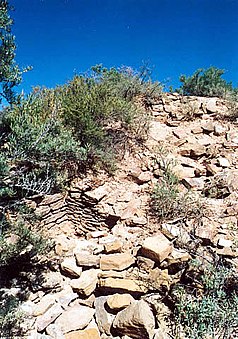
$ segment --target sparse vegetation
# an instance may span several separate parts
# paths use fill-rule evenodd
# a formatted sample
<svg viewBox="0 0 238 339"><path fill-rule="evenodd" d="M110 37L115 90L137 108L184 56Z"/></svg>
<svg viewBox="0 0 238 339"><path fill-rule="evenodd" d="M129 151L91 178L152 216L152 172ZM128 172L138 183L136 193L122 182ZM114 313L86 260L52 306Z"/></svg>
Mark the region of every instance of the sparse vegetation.
<svg viewBox="0 0 238 339"><path fill-rule="evenodd" d="M180 80L182 84L178 91L184 95L189 95L211 97L225 97L230 94L233 90L232 84L221 78L225 71L221 69L215 67L211 67L207 69L199 69L191 76L181 75Z"/></svg>
<svg viewBox="0 0 238 339"><path fill-rule="evenodd" d="M175 287L174 296L176 299L175 315L176 319L176 338L180 338L181 325L182 325L188 338L195 339L206 338L208 335L212 338L235 338L237 334L238 324L238 319L237 315L238 309L237 286L237 278L231 267L227 266L221 263L215 261L211 264L207 264L205 269L200 271L200 275L196 277L196 286L182 285ZM197 266L201 266L201 262L197 261Z"/></svg>

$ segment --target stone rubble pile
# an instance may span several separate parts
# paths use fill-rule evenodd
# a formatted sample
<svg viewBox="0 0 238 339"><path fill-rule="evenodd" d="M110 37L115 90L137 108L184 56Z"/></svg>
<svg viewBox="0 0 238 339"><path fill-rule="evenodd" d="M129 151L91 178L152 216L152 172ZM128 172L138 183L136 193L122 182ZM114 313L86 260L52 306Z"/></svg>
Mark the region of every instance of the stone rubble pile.
<svg viewBox="0 0 238 339"><path fill-rule="evenodd" d="M55 240L55 256L56 263L44 276L44 280L40 287L32 292L22 308L27 315L26 326L28 330L27 337L32 339L127 338L170 339L169 309L163 301L164 297L189 269L191 257L188 247L196 244L204 257L212 253L231 260L238 273L238 229L237 224L238 200L238 124L218 117L229 113L226 103L216 98L182 97L174 94L168 94L152 106L151 113L153 117L146 145L137 150L135 154L126 153L113 177L100 173L97 178L90 175L83 179L73 181L67 193L46 196L35 204L36 212L42 216L42 227L48 230L48 235ZM202 211L198 221L194 215L188 220L181 218L161 221L151 214L150 201L154 186L160 183L163 172L163 167L166 163L173 164L173 170L180 180L179 185L181 192L191 192L200 201ZM162 153L161 148L166 149L166 154Z"/></svg>

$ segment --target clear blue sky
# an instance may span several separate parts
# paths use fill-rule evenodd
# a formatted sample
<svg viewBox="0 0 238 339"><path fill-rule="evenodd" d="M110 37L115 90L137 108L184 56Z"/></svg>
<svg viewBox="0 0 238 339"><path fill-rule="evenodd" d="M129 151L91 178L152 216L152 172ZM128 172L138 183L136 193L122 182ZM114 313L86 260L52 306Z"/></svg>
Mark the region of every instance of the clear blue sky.
<svg viewBox="0 0 238 339"><path fill-rule="evenodd" d="M101 63L106 67L126 65L138 68L144 62L148 61L153 68L153 78L162 81L170 79L169 85L179 86L178 78L182 74L190 75L197 69L201 67L217 66L226 70L225 79L233 82L234 87L238 85L238 0L8 0L16 8L12 15L15 22L13 28L17 44L17 61L22 66L32 65L34 70L24 75L23 83L21 87L28 91L32 86L41 85L52 87L65 82L71 78L75 72L79 73L87 70L93 65Z"/></svg>

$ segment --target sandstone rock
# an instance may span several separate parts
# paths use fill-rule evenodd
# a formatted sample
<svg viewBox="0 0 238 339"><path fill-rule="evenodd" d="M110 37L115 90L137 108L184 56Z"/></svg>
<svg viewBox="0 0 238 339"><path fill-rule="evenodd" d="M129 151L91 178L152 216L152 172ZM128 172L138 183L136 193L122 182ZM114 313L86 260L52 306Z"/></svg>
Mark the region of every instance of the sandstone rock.
<svg viewBox="0 0 238 339"><path fill-rule="evenodd" d="M114 292L116 291L136 293L145 293L148 289L141 281L137 280L130 279L110 278L106 278L104 279L100 279L99 281L99 285L101 289L105 289L108 291Z"/></svg>
<svg viewBox="0 0 238 339"><path fill-rule="evenodd" d="M41 283L41 287L45 290L57 289L58 290L62 289L63 283L63 279L62 275L58 272L49 272L44 275L44 280L42 284Z"/></svg>
<svg viewBox="0 0 238 339"><path fill-rule="evenodd" d="M93 328L91 328L89 329L81 330L77 331L73 331L69 333L65 334L65 339L100 339L100 336L97 330Z"/></svg>
<svg viewBox="0 0 238 339"><path fill-rule="evenodd" d="M169 291L170 287L172 283L172 278L169 276L168 271L167 269L162 270L158 268L154 268L156 269L151 270L148 276L149 288L151 290L155 290L163 292L163 293Z"/></svg>
<svg viewBox="0 0 238 339"><path fill-rule="evenodd" d="M199 178L184 178L182 181L183 184L186 188L196 190L203 190L205 185L204 179L201 177Z"/></svg>
<svg viewBox="0 0 238 339"><path fill-rule="evenodd" d="M108 335L112 334L110 332L111 327L114 317L113 315L108 313L105 308L106 304L107 298L106 296L102 296L95 299L95 316L98 327L101 333L104 333Z"/></svg>
<svg viewBox="0 0 238 339"><path fill-rule="evenodd" d="M123 335L127 335L132 338L136 338L140 339L142 338L146 339L150 339L153 337L155 325L155 320L152 312L150 308L146 302L142 300L136 301L131 304L125 309L118 313L116 317L113 322L113 327L116 333Z"/></svg>
<svg viewBox="0 0 238 339"><path fill-rule="evenodd" d="M137 256L137 266L138 266L140 271L149 272L154 267L155 263L154 261L148 258L141 256Z"/></svg>
<svg viewBox="0 0 238 339"><path fill-rule="evenodd" d="M91 254L82 252L80 253L75 253L75 255L76 261L78 266L89 267L99 267L99 257L96 255Z"/></svg>
<svg viewBox="0 0 238 339"><path fill-rule="evenodd" d="M91 200L98 202L104 198L109 192L109 190L107 186L106 185L102 185L91 191L88 191L84 193L85 196Z"/></svg>
<svg viewBox="0 0 238 339"><path fill-rule="evenodd" d="M179 249L175 248L174 247L171 253L167 259L161 264L163 264L162 267L168 267L168 266L180 263L185 262L191 259L191 257L187 251Z"/></svg>
<svg viewBox="0 0 238 339"><path fill-rule="evenodd" d="M208 98L206 105L206 106L207 113L216 113L218 110L217 103L217 99L215 98Z"/></svg>
<svg viewBox="0 0 238 339"><path fill-rule="evenodd" d="M98 270L94 269L90 269L92 270L83 271L80 277L80 278L72 280L71 282L71 286L74 291L83 296L86 297L93 293L93 292L96 288L98 280Z"/></svg>
<svg viewBox="0 0 238 339"><path fill-rule="evenodd" d="M39 316L43 314L50 308L54 305L55 301L55 297L52 295L48 294L43 297L42 298L41 300L35 307L33 315L35 316Z"/></svg>
<svg viewBox="0 0 238 339"><path fill-rule="evenodd" d="M214 127L214 135L219 136L224 135L226 132L226 128L224 126L220 125L217 125L217 123Z"/></svg>
<svg viewBox="0 0 238 339"><path fill-rule="evenodd" d="M230 167L230 163L228 159L223 157L219 157L221 158L218 158L218 162L219 166L226 168L226 167Z"/></svg>
<svg viewBox="0 0 238 339"><path fill-rule="evenodd" d="M147 171L146 172L142 172L138 177L137 179L138 183L139 184L143 184L150 181L152 177L152 176L151 172Z"/></svg>
<svg viewBox="0 0 238 339"><path fill-rule="evenodd" d="M54 322L56 318L58 318L63 311L63 309L59 304L55 304L50 308L42 315L37 318L36 323L37 330L40 332L44 330L47 326Z"/></svg>
<svg viewBox="0 0 238 339"><path fill-rule="evenodd" d="M174 174L176 174L176 175L180 180L189 177L187 178L191 178L195 177L195 169L190 167L185 167L181 165L176 165L173 169Z"/></svg>
<svg viewBox="0 0 238 339"><path fill-rule="evenodd" d="M123 309L131 304L134 300L134 298L129 294L117 294L119 293L107 297L107 303L108 307L112 310L116 310L118 311Z"/></svg>
<svg viewBox="0 0 238 339"><path fill-rule="evenodd" d="M132 256L128 253L122 253L120 254L116 254L102 255L100 259L100 269L103 270L116 270L121 271L131 266L135 261L134 257Z"/></svg>
<svg viewBox="0 0 238 339"><path fill-rule="evenodd" d="M50 324L46 329L46 332L51 338L56 339L65 339L65 337L62 331L58 325L54 324Z"/></svg>
<svg viewBox="0 0 238 339"><path fill-rule="evenodd" d="M208 121L207 123L202 126L202 128L204 131L204 132L208 133L212 133L214 130L214 125L212 121Z"/></svg>
<svg viewBox="0 0 238 339"><path fill-rule="evenodd" d="M104 248L104 249L106 253L111 253L120 252L122 251L122 247L123 245L122 243L119 239L115 239L115 240L111 242L105 243Z"/></svg>
<svg viewBox="0 0 238 339"><path fill-rule="evenodd" d="M92 319L95 312L93 309L85 306L80 305L76 305L74 306L69 308L61 314L55 323L58 325L64 334L73 331L85 328L90 322Z"/></svg>
<svg viewBox="0 0 238 339"><path fill-rule="evenodd" d="M217 242L217 245L222 248L225 247L232 247L233 243L232 241L224 238L219 238Z"/></svg>
<svg viewBox="0 0 238 339"><path fill-rule="evenodd" d="M61 272L67 276L71 277L72 278L79 278L82 272L82 268L78 267L76 264L75 258L73 257L69 257L71 258L65 258L63 262L62 262L60 266L61 268Z"/></svg>
<svg viewBox="0 0 238 339"><path fill-rule="evenodd" d="M168 239L161 233L158 234L158 235L151 237L146 238L143 243L141 249L142 254L147 257L159 263L166 259L172 251L172 245Z"/></svg>

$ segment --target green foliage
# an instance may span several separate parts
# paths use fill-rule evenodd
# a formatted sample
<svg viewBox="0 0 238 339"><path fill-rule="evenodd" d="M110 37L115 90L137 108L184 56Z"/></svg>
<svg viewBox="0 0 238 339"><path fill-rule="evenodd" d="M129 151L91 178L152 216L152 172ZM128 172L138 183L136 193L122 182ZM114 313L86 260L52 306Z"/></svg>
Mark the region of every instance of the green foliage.
<svg viewBox="0 0 238 339"><path fill-rule="evenodd" d="M199 69L191 76L187 77L183 74L180 78L180 82L183 83L178 91L185 95L203 96L218 97L224 97L228 94L233 91L232 84L227 82L221 78L225 71L221 69L215 67L211 67L207 69Z"/></svg>
<svg viewBox="0 0 238 339"><path fill-rule="evenodd" d="M1 338L13 338L13 332L14 334L14 338L20 338L22 333L19 331L21 320L22 322L22 313L18 310L19 301L15 296L9 295L5 295L4 293L0 293L0 334Z"/></svg>
<svg viewBox="0 0 238 339"><path fill-rule="evenodd" d="M8 267L16 264L22 265L24 261L24 255L27 259L28 260L38 254L44 253L50 248L50 244L43 236L39 230L35 229L35 226L37 219L33 211L23 204L14 205L10 210L5 210L1 213L0 228L1 232L0 237L0 267ZM9 220L8 214L11 213L14 221Z"/></svg>
<svg viewBox="0 0 238 339"><path fill-rule="evenodd" d="M0 0L0 80L1 88L0 96L6 100L10 103L16 102L16 96L13 89L16 86L21 82L22 78L22 73L30 69L20 70L19 66L15 63L15 49L16 51L15 36L11 33L11 29L13 22L9 13L11 9L7 0Z"/></svg>
<svg viewBox="0 0 238 339"><path fill-rule="evenodd" d="M192 339L197 339L204 338L209 335L213 338L217 337L222 338L231 338L231 335L238 330L238 319L237 314L238 310L237 279L231 268L225 267L222 265L216 265L212 266L208 266L202 274L201 272L200 281L204 290L202 294L198 295L196 288L192 293L182 286L177 288L175 294L177 298L176 309L177 330L179 325L183 325L187 336ZM179 333L177 333L178 337L179 339Z"/></svg>

